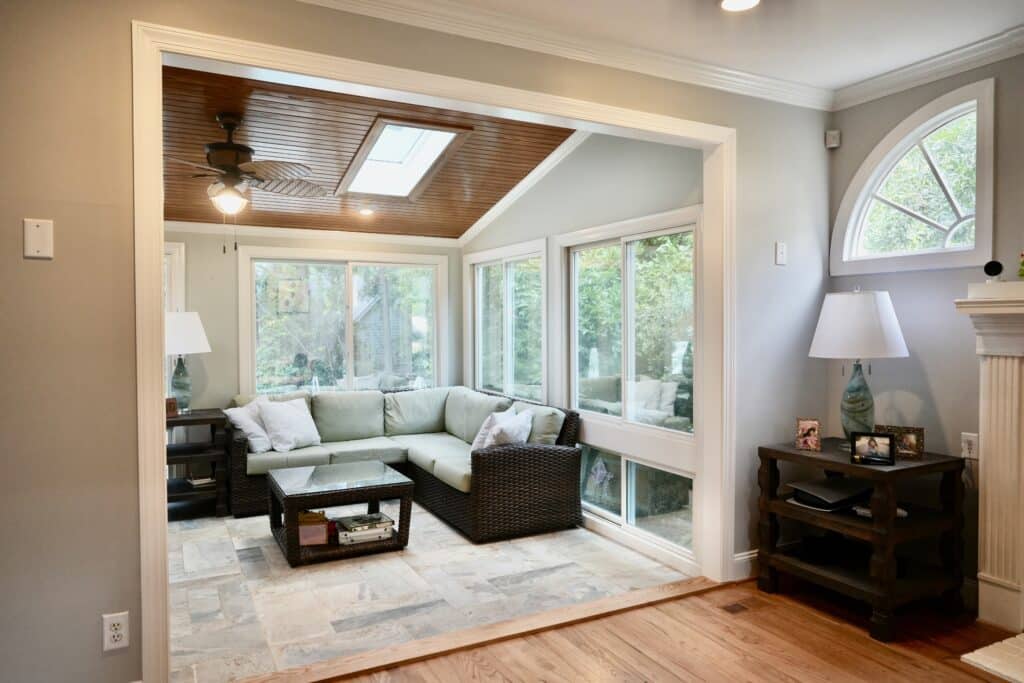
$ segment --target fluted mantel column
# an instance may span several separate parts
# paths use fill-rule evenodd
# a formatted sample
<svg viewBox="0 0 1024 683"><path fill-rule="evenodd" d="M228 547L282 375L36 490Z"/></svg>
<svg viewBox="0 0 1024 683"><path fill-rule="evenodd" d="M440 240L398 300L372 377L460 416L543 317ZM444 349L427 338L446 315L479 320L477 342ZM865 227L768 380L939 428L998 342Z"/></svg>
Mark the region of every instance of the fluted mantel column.
<svg viewBox="0 0 1024 683"><path fill-rule="evenodd" d="M970 316L977 335L976 351L981 358L979 404L979 547L978 551L979 619L1018 632L1024 630L1024 461L1024 296L1019 296L1020 282L972 287L971 298L956 301L957 310Z"/></svg>

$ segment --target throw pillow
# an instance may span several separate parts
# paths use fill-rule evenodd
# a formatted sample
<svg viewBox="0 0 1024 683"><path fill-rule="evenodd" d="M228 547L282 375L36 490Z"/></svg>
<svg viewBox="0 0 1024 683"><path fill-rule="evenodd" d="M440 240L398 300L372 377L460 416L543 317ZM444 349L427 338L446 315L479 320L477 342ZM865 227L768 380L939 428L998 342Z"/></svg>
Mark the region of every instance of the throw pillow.
<svg viewBox="0 0 1024 683"><path fill-rule="evenodd" d="M483 445L484 448L494 445L517 444L527 442L532 426L533 410L527 410L502 421L490 432Z"/></svg>
<svg viewBox="0 0 1024 683"><path fill-rule="evenodd" d="M272 446L270 439L262 422L260 414L260 405L266 401L265 397L260 397L244 406L223 410L234 428L242 432L247 438L249 442L249 452L254 453L262 453L270 450Z"/></svg>
<svg viewBox="0 0 1024 683"><path fill-rule="evenodd" d="M304 398L299 398L294 400L279 402L267 401L259 403L260 415L274 450L280 452L286 452L297 448L321 444L321 439Z"/></svg>
<svg viewBox="0 0 1024 683"><path fill-rule="evenodd" d="M471 450L477 450L485 446L492 432L502 423L516 416L515 411L511 406L508 410L500 412L494 412L487 416L472 443Z"/></svg>

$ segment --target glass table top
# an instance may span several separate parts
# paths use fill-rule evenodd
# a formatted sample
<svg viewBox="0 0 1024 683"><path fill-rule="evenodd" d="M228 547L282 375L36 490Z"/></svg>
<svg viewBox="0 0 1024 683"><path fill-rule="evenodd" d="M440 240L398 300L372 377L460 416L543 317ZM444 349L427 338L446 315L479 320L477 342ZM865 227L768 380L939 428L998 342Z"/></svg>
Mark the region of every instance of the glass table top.
<svg viewBox="0 0 1024 683"><path fill-rule="evenodd" d="M358 462L288 468L272 470L268 473L285 495L297 495L401 484L412 483L408 477L379 461L362 461Z"/></svg>

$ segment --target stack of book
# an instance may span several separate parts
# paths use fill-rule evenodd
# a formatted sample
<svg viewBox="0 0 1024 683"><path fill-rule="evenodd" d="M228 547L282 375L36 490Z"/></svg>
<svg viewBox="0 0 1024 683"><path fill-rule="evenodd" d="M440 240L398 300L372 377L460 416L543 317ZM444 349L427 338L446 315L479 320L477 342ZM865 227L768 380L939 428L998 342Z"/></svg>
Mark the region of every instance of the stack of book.
<svg viewBox="0 0 1024 683"><path fill-rule="evenodd" d="M338 544L343 545L350 545L374 541L387 540L391 538L394 530L394 521L383 513L371 513L338 518L333 520L336 524L338 535Z"/></svg>

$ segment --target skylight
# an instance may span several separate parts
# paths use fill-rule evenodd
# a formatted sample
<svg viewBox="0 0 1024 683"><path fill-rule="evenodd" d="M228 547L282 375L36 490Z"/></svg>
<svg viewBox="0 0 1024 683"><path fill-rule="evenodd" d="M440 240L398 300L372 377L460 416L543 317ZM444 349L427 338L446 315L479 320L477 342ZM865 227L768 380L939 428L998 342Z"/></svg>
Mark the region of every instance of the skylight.
<svg viewBox="0 0 1024 683"><path fill-rule="evenodd" d="M351 168L342 182L341 191L356 193L396 196L409 196L432 167L458 135L457 131L412 126L386 122L379 129L370 149L363 157L362 164L357 163L361 155L357 154L355 164L359 165L354 172ZM366 141L371 142L372 134Z"/></svg>

